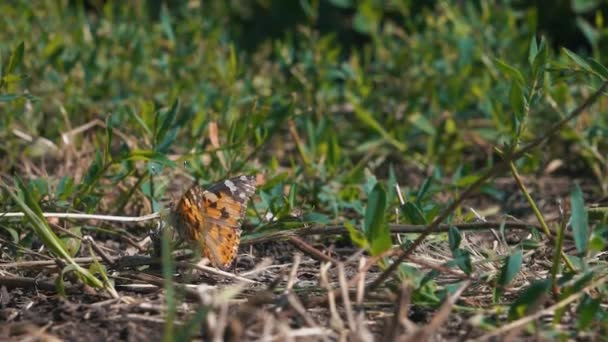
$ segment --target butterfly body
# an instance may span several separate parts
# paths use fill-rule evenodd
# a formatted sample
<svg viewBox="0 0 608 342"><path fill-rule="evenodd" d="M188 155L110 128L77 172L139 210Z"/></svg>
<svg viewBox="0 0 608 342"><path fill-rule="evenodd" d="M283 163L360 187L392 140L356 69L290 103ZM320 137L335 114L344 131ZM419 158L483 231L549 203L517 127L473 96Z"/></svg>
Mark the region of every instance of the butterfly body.
<svg viewBox="0 0 608 342"><path fill-rule="evenodd" d="M174 209L173 214L174 226L183 239L199 248L204 256L208 258L213 266L222 269L230 267L238 252L241 230L241 224L246 212L247 203L249 199L255 192L255 176L237 176L211 185L205 188L195 185L186 191Z"/></svg>

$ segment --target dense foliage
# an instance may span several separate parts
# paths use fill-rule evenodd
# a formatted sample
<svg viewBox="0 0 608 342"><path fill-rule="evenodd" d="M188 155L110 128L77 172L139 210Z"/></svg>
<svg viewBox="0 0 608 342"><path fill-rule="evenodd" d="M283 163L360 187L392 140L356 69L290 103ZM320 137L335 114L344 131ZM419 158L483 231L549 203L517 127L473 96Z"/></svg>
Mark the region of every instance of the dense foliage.
<svg viewBox="0 0 608 342"><path fill-rule="evenodd" d="M606 275L591 267L590 260L606 247L605 223L587 220L585 205L608 196L608 117L603 97L555 131L549 129L590 97L608 79L607 58L602 52L608 36L603 20L608 8L597 1L518 2L514 1L396 1L304 0L240 2L188 1L38 1L15 1L0 3L0 174L10 186L0 199L3 211L25 211L30 223L1 223L0 236L14 245L3 244L3 256L19 257L22 248L34 248L46 225L35 220L41 211L143 215L161 209L169 197L175 197L192 180L206 183L240 173L263 174L264 182L249 216L250 238L309 224L344 223L350 232L341 238L366 249L374 256L392 247L388 222L431 225L444 209L487 172L489 180L473 191L477 198L447 214L442 223L474 221L477 217L466 208L483 208L487 200L499 206L492 213L521 216L537 212L525 199L523 212L511 206L513 197L495 177L509 177L516 188L516 170L529 179L561 175L584 185L567 184L565 201L571 204L575 251L569 257L579 272L592 274L574 285L563 281L565 294ZM502 268L488 282L493 287L493 302L512 304L509 319L524 317L523 300L509 302L502 296L522 265L523 244L500 257ZM412 279L420 302L438 305L451 288L438 286L420 272L403 267L399 276ZM470 251L460 244L460 231L451 228L448 237L454 265L470 276L475 273ZM597 300L605 301L605 282L602 296L585 298L578 309L586 320L585 304L597 311L598 325L593 329L605 329L608 316ZM491 169L545 135L549 138L514 160L511 171ZM82 237L81 230L105 236L117 233L84 224L71 230ZM550 285L532 282L532 286L513 295L534 296L533 291L550 292ZM560 22L556 26L545 11L549 6ZM407 203L400 203L394 186L399 185ZM53 254L63 257L62 246L54 246ZM40 237L45 245L53 245L52 237ZM536 233L528 243L536 245L541 238ZM21 197L12 193L17 182ZM579 321L579 326L589 327L592 323Z"/></svg>

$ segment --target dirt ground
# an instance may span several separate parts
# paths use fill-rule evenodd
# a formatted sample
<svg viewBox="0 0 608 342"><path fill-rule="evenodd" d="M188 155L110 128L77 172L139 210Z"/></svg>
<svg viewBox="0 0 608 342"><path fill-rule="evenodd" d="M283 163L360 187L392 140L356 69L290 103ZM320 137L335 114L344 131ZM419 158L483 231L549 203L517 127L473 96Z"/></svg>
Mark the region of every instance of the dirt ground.
<svg viewBox="0 0 608 342"><path fill-rule="evenodd" d="M229 340L256 340L264 336L279 340L290 337L299 340L322 339L339 340L343 337L353 338L345 328L352 318L360 328L355 334L365 337L367 333L381 340L392 334L404 334L409 323L420 327L429 323L437 311L437 306L420 304L408 305L407 323L404 327L398 322L400 303L425 303L421 298L404 300L398 284L389 281L389 286L369 294L364 301L357 301L356 285L348 310L340 299L336 299L338 319L332 313L332 305L323 299L326 295L319 281L321 262L318 257L287 241L270 241L241 247L238 261L231 273L246 276L256 284L248 284L205 272L192 273L179 267L175 283L203 285L186 291L178 290L174 337L190 328L195 340L209 340L214 336ZM58 295L52 287L58 269L53 265L42 267L0 268L1 274L37 279L37 283L3 283L0 292L0 340L57 341L158 341L162 339L167 313L160 269L109 269L121 298L117 299L82 286L72 279L65 297ZM508 194L503 202L481 194L467 201L465 208L473 208L478 212L491 209L497 217L507 213L524 221L535 222L523 199L508 179L497 179L496 184ZM345 279L352 279L357 273L362 255L345 236L316 236L301 237L306 244L343 263ZM483 331L470 320L476 315L470 310L453 310L450 316L434 335L433 340L466 340L480 335ZM557 213L556 197L567 201L572 180L566 177L541 180L530 185L533 195L540 199L541 208L548 218ZM430 237L408 263L425 272L430 265L439 265L451 259L445 238ZM490 284L479 279L472 279L472 283L463 293L457 304L482 310L492 307ZM546 271L546 262L551 261L551 250L545 242L537 250L525 255L523 275L513 286L520 287L530 278ZM494 235L486 231L465 233L467 247L484 255L497 248ZM339 269L334 265L327 272L328 282L333 289L340 288ZM456 273L441 273L435 280L439 286L459 281ZM195 316L200 304L211 309L204 324ZM371 283L381 270L374 266L365 275L365 285ZM512 243L516 243L527 236L528 231L517 231ZM479 269L489 272L499 265L478 265ZM265 265L253 275L246 274L261 263ZM142 281L141 274L147 275L152 281ZM294 272L295 254L300 256ZM98 241L112 245L113 241ZM273 259L271 263L263 263L269 258ZM149 285L156 281L160 287ZM583 184L583 189L593 184Z"/></svg>

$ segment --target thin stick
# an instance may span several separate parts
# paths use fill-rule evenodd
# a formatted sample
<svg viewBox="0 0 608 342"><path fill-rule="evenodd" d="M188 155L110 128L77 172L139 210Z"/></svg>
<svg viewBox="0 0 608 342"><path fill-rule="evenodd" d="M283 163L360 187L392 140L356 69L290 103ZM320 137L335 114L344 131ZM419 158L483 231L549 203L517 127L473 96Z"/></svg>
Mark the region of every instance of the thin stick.
<svg viewBox="0 0 608 342"><path fill-rule="evenodd" d="M297 277L297 273L301 259L301 254L297 253L294 255L292 268L288 279L285 291L286 294L290 291L291 291Z"/></svg>
<svg viewBox="0 0 608 342"><path fill-rule="evenodd" d="M408 314L410 306L412 289L406 282L402 282L394 310L394 314L387 340L390 341L396 341L399 335L400 330L402 330L404 335L407 332L411 334L415 333L419 328L412 322L408 318Z"/></svg>
<svg viewBox="0 0 608 342"><path fill-rule="evenodd" d="M159 212L146 215L137 217L122 216L106 215L92 214L72 213L43 213L42 215L47 218L55 218L78 219L82 219L99 220L106 221L129 222L138 222L150 220L159 218L161 216ZM20 217L24 217L24 212L8 212L6 213L0 213L0 219L4 217L9 218Z"/></svg>
<svg viewBox="0 0 608 342"><path fill-rule="evenodd" d="M457 278L463 280L470 279L472 278L461 271L456 271L447 267L442 266L431 263L421 259L410 256L408 259L411 263L417 264L426 268L438 271L438 272L450 274Z"/></svg>
<svg viewBox="0 0 608 342"><path fill-rule="evenodd" d="M89 244L93 250L99 254L104 261L110 265L113 265L115 262L115 258L106 253L95 241L90 235L85 235L82 239L82 241Z"/></svg>
<svg viewBox="0 0 608 342"><path fill-rule="evenodd" d="M183 267L193 267L204 272L213 274L240 281L246 283L253 284L257 284L257 281L242 277L235 274L211 267L206 266L197 264L193 264L188 262L177 262L175 265Z"/></svg>
<svg viewBox="0 0 608 342"><path fill-rule="evenodd" d="M298 237L294 236L289 236L288 240L293 246L315 259L321 261L330 262L335 265L340 261L330 256L323 253Z"/></svg>
<svg viewBox="0 0 608 342"><path fill-rule="evenodd" d="M364 268L364 267L366 263L366 259L363 255L359 260L358 270L361 274L361 275L357 284L357 292L356 299L357 309L362 308L363 304L365 289L365 280L366 272ZM357 313L361 315L361 320L359 321L362 321L363 317L363 310L359 310L361 311Z"/></svg>
<svg viewBox="0 0 608 342"><path fill-rule="evenodd" d="M377 264L380 259L391 256L396 253L394 249L390 249L376 256L370 258L365 264L348 282L348 287L353 286L359 281L360 277L364 277L366 272L372 267ZM316 306L321 305L332 299L335 301L335 298L340 298L342 294L341 290L338 288L333 290L329 287L327 287L321 284L328 289L329 293L315 297L309 298L306 303L308 307L312 307ZM323 273L321 273L321 280L323 280ZM328 268L332 265L328 263L327 267ZM321 267L322 272L325 268ZM367 297L368 295L366 292L365 294ZM330 307L331 309L331 302Z"/></svg>
<svg viewBox="0 0 608 342"><path fill-rule="evenodd" d="M345 274L344 266L342 263L338 263L338 273L339 285L342 292L342 297L344 308L349 326L352 331L357 331L357 328L355 320L355 316L353 312L349 296L349 290Z"/></svg>
<svg viewBox="0 0 608 342"><path fill-rule="evenodd" d="M287 294L287 299L290 305L304 320L309 327L318 328L320 328L319 327L309 314L307 312L301 301L291 292Z"/></svg>
<svg viewBox="0 0 608 342"><path fill-rule="evenodd" d="M22 277L4 276L0 276L0 286L6 286L10 290L14 288L35 288L47 291L53 292L57 292L57 288L54 282L50 281L41 280L36 278ZM66 293L73 294L80 293L81 291L78 287L66 285L65 288Z"/></svg>
<svg viewBox="0 0 608 342"><path fill-rule="evenodd" d="M228 314L228 302L223 302L219 309L219 314L215 326L213 330L213 342L219 342L223 341L223 338L227 324Z"/></svg>
<svg viewBox="0 0 608 342"><path fill-rule="evenodd" d="M143 256L124 256L119 258L109 257L115 261L111 265L116 268L127 267L131 267L158 264L162 261L158 258ZM216 275L231 279L253 284L257 284L258 282L235 274L210 267L186 262L177 261L176 265L180 267L188 268L192 267L207 273ZM0 269L5 268L28 268L56 266L56 260L39 260L37 261L28 261L8 263L0 263ZM74 261L81 265L85 265L93 263L95 260L90 257L84 257L80 258L75 258Z"/></svg>
<svg viewBox="0 0 608 342"><path fill-rule="evenodd" d="M335 225L316 225L271 232L260 237L251 237L247 235L243 236L241 241L241 245L249 245L269 241L274 241L278 239L287 239L292 236L325 235L340 235L348 232L344 225L337 224ZM462 231L471 230L485 230L492 228L499 227L504 224L505 229L514 229L523 230L533 228L540 229L539 224L516 221L487 221L485 222L459 223L449 224L440 224L433 232L447 232L450 226L455 227ZM425 225L401 224L389 224L390 233L422 233L428 230L429 226Z"/></svg>
<svg viewBox="0 0 608 342"><path fill-rule="evenodd" d="M356 314L355 320L356 324L355 336L358 336L360 341L373 341L373 335L368 328L365 319L364 305L363 303L365 295L365 281L366 273L364 267L366 263L366 258L362 256L359 260L358 270L361 274L357 283L356 298L356 306L354 307Z"/></svg>
<svg viewBox="0 0 608 342"><path fill-rule="evenodd" d="M164 287L164 279L153 275L141 272L137 272L137 273L129 275L129 278L141 281L150 284L157 286L160 290ZM174 281L173 287L174 285L177 290L183 292L187 298L194 300L200 300L200 296L199 292L195 289L184 284Z"/></svg>
<svg viewBox="0 0 608 342"><path fill-rule="evenodd" d="M327 293L324 299L326 299L329 305L330 315L330 326L336 330L337 330L341 335L344 329L344 323L337 311L336 303L336 299L334 293L331 287L328 279L327 272L331 265L330 263L325 263L320 266L320 285L326 289Z"/></svg>

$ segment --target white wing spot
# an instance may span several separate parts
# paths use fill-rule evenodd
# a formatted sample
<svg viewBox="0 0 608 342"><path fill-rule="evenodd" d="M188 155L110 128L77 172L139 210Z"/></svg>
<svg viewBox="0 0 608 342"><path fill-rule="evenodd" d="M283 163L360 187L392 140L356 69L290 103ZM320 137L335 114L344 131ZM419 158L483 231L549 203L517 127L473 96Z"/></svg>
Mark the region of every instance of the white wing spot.
<svg viewBox="0 0 608 342"><path fill-rule="evenodd" d="M228 180L227 179L224 183L229 189L232 193L235 193L237 191L237 187L236 186L232 181Z"/></svg>
<svg viewBox="0 0 608 342"><path fill-rule="evenodd" d="M240 192L238 196L242 199L245 200L247 196L246 193L242 192Z"/></svg>
<svg viewBox="0 0 608 342"><path fill-rule="evenodd" d="M248 177L244 175L242 175L241 177L240 175L240 180L247 182L248 181Z"/></svg>
<svg viewBox="0 0 608 342"><path fill-rule="evenodd" d="M219 198L213 193L208 191L206 192L205 193L205 197L211 202L217 202Z"/></svg>

